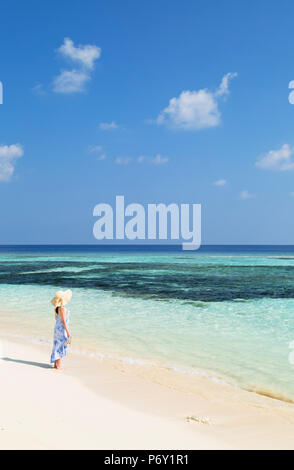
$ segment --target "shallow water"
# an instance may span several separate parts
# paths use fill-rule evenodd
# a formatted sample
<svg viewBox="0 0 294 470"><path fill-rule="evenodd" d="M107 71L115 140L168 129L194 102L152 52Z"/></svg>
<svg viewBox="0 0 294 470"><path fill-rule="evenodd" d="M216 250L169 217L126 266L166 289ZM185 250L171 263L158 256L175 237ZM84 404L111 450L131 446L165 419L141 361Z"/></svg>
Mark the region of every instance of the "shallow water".
<svg viewBox="0 0 294 470"><path fill-rule="evenodd" d="M158 362L192 374L200 370L247 388L294 399L293 367L287 358L293 349L288 346L294 338L294 247L265 247L243 248L223 247L190 253L174 250L164 251L160 248L149 248L144 251L111 250L94 252L94 248L31 248L15 249L11 247L0 252L0 294L2 301L2 325L11 324L17 319L16 332L31 331L34 336L50 336L53 328L53 312L49 302L58 288L72 288L73 299L70 305L71 315L71 328L75 345L84 350L119 356L130 360Z"/></svg>

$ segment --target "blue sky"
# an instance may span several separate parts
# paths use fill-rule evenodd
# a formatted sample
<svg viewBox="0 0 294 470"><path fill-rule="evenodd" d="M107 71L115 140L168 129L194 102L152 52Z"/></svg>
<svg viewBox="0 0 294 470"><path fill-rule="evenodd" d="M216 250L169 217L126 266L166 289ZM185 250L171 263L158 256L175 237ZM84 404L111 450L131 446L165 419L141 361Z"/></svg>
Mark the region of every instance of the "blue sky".
<svg viewBox="0 0 294 470"><path fill-rule="evenodd" d="M94 205L101 202L113 203L116 195L125 195L126 202L151 203L202 203L202 243L247 243L294 244L294 106L289 103L289 82L294 79L294 36L293 27L294 5L290 0L233 1L229 0L133 1L103 0L24 2L12 0L1 5L0 30L1 79L4 89L4 101L0 108L0 176L1 222L0 243L96 243L92 234Z"/></svg>

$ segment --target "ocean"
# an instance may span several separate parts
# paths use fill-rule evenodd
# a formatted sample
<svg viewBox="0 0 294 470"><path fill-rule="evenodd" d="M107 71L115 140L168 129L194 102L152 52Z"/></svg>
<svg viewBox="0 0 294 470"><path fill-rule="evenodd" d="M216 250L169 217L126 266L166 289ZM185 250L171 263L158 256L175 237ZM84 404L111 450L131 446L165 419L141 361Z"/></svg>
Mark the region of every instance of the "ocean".
<svg viewBox="0 0 294 470"><path fill-rule="evenodd" d="M184 374L203 375L247 389L287 400L294 400L294 246L204 246L196 252L182 251L180 246L56 246L19 246L0 246L0 262L1 329L19 336L24 335L34 341L48 341L48 361L50 354L50 344L53 333L54 313L50 301L57 289L72 288L73 297L69 307L71 314L70 328L73 336L73 348L84 354L113 357L138 364L150 363L162 365Z"/></svg>

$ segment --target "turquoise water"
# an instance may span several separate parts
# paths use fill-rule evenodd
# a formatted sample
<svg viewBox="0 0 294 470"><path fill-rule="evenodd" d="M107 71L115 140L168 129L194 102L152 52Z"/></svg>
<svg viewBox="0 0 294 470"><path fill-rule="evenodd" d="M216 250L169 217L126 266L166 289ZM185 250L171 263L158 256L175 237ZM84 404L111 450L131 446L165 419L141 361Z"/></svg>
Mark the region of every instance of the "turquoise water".
<svg viewBox="0 0 294 470"><path fill-rule="evenodd" d="M39 249L2 249L0 256L0 294L2 301L3 329L9 324L15 324L15 331L19 334L23 331L30 331L33 337L50 337L53 326L53 312L49 302L58 288L70 288L74 291L71 306L71 328L74 339L73 346L88 351L107 354L135 361L146 361L163 364L186 373L206 373L212 377L217 377L246 388L294 399L293 365L289 362L288 357L292 350L289 345L294 339L294 249L290 247L258 248L217 248L189 254L178 250L163 251L159 248L154 250L104 252L79 249Z"/></svg>

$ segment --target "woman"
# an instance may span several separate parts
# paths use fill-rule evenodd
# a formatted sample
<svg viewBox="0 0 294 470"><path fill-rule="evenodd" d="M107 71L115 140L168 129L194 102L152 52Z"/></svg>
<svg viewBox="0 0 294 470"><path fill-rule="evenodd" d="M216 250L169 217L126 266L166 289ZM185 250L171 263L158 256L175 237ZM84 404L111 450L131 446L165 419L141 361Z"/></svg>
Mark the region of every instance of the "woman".
<svg viewBox="0 0 294 470"><path fill-rule="evenodd" d="M61 358L65 356L67 351L67 347L70 343L71 337L68 326L70 311L63 307L71 300L72 294L71 290L67 290L65 291L60 291L56 292L55 296L51 302L54 307L55 311L55 317L56 321L54 331L54 337L53 348L50 362L54 364L54 369L61 369Z"/></svg>

